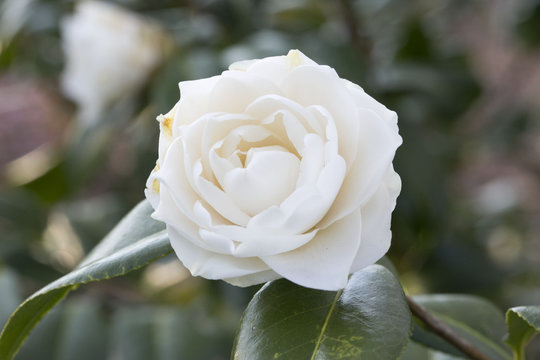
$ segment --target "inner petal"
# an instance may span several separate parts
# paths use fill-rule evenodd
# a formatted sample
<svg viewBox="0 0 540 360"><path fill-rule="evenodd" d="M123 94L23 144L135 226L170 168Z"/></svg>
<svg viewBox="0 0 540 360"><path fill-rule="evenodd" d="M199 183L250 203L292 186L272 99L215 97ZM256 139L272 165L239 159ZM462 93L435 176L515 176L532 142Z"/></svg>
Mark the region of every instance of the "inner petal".
<svg viewBox="0 0 540 360"><path fill-rule="evenodd" d="M278 205L294 191L300 169L300 161L296 156L280 146L251 148L247 153L245 167L233 169L226 174L223 181L223 187L225 191L242 211L251 216L255 215L267 208L273 205Z"/></svg>

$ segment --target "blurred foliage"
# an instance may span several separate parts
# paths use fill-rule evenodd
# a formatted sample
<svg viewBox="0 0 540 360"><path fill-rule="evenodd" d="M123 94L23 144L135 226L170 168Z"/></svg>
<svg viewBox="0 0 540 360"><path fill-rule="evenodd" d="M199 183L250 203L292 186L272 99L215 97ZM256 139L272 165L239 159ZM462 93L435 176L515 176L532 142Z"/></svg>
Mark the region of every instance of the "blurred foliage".
<svg viewBox="0 0 540 360"><path fill-rule="evenodd" d="M175 44L167 57L137 93L111 105L96 124L84 127L77 119L76 106L64 97L58 83L64 64L60 27L63 19L74 11L75 1L1 0L0 5L0 281L0 320L2 324L21 299L70 270L130 208L142 199L146 178L157 158L158 127L154 116L168 111L178 99L178 81L217 75L235 60L283 54L295 47L319 63L333 66L341 76L361 85L367 92L398 113L403 144L396 155L395 166L404 184L393 219L393 243L390 254L409 293L460 292L485 296L502 308L540 303L540 134L539 109L540 80L539 1L464 1L256 0L123 0L116 3L160 24ZM39 326L19 353L18 359L42 358L69 359L75 350L92 358L148 358L171 359L180 353L191 359L227 359L241 312L256 289L237 289L225 284L177 276L182 270L161 272L151 266L125 278L93 285L74 294ZM531 359L540 357L539 341L528 346Z"/></svg>

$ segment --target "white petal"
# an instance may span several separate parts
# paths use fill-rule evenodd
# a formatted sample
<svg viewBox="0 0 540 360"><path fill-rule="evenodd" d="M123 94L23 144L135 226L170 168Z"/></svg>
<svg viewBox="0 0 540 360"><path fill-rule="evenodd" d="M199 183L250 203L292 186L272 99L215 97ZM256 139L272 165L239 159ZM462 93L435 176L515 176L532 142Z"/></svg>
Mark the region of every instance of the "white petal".
<svg viewBox="0 0 540 360"><path fill-rule="evenodd" d="M274 134L261 126L257 125L243 125L231 131L224 139L217 142L211 147L209 155L209 163L214 176L223 189L225 175L230 171L236 168L242 168L243 164L239 157L239 154L245 154L245 151L239 150L239 144L242 149L241 142L244 141L248 143L248 146L263 146L272 143L272 138L275 140Z"/></svg>
<svg viewBox="0 0 540 360"><path fill-rule="evenodd" d="M314 227L326 214L334 201L343 181L346 169L344 161L331 146L323 147L319 137L310 133L306 138L305 156L301 160L301 173L298 180L296 190L281 203L279 207L271 207L251 218L247 228L274 234L300 234Z"/></svg>
<svg viewBox="0 0 540 360"><path fill-rule="evenodd" d="M269 267L282 276L293 282L306 287L324 290L338 290L346 286L352 263L360 243L361 223L360 211L359 210L336 222L326 229L321 231L307 244L295 250L289 252L261 258Z"/></svg>
<svg viewBox="0 0 540 360"><path fill-rule="evenodd" d="M320 136L313 134L307 134L304 139L304 149L300 166L300 173L298 178L297 187L300 187L308 183L315 184L324 166L324 143Z"/></svg>
<svg viewBox="0 0 540 360"><path fill-rule="evenodd" d="M184 153L187 158L185 162L187 166L186 171L191 172L190 167L195 161L200 160L202 164L202 174L207 180L212 181L213 177L209 161L209 156L211 149L215 144L226 136L229 132L238 127L252 122L251 118L242 114L208 113L198 119L193 123L188 126L184 126L179 129L179 134L184 140Z"/></svg>
<svg viewBox="0 0 540 360"><path fill-rule="evenodd" d="M313 219L318 217L321 212L324 214L325 210L323 204L323 200L320 195L318 189L312 184L306 184L296 189L280 206L272 206L251 218L247 226L247 230L275 235L282 235L301 234L307 231L313 227Z"/></svg>
<svg viewBox="0 0 540 360"><path fill-rule="evenodd" d="M300 162L296 156L286 151L278 151L268 148L253 148L248 151L245 168L237 168L230 171L226 174L223 180L223 186L225 191L239 208L248 215L252 216L273 205L278 205L289 195L294 191L296 182L298 177Z"/></svg>
<svg viewBox="0 0 540 360"><path fill-rule="evenodd" d="M158 152L159 156L158 159L158 163L161 167L163 165L163 161L167 151L173 139L173 133L174 119L176 114L176 110L178 106L178 102L167 114L158 116L157 119L159 121L160 129L159 141Z"/></svg>
<svg viewBox="0 0 540 360"><path fill-rule="evenodd" d="M219 76L215 76L210 78L188 81L179 82L180 98L175 116L173 131L173 136L176 136L176 132L178 127L189 124L193 122L203 115L209 112L209 95L218 79L219 79Z"/></svg>
<svg viewBox="0 0 540 360"><path fill-rule="evenodd" d="M388 250L390 246L392 234L390 229L391 215L396 203L396 199L400 191L401 186L401 182L399 177L392 168L389 168L384 182L379 188L372 198L362 208L362 240L352 267L352 272L359 270L379 260Z"/></svg>
<svg viewBox="0 0 540 360"><path fill-rule="evenodd" d="M327 109L334 119L339 137L339 153L345 160L347 164L351 164L354 160L357 154L357 148L361 126L358 121L357 108L353 101L349 91L346 89L341 80L332 68L325 66L300 66L291 71L287 76L283 84L283 88L286 95L305 107L313 105L319 105Z"/></svg>
<svg viewBox="0 0 540 360"><path fill-rule="evenodd" d="M381 183L398 147L402 140L400 136L374 113L367 109L361 109L360 115L357 122L361 125L362 131L358 145L358 154L353 164L348 163L349 168L339 192L334 203L325 217L318 226L323 228L353 211L369 200Z"/></svg>
<svg viewBox="0 0 540 360"><path fill-rule="evenodd" d="M272 115L285 110L293 114L296 119L301 122L304 127L310 132L314 132L322 135L323 129L320 125L320 123L305 107L294 101L294 98L288 98L275 94L271 94L259 97L255 100L246 108L245 113L253 117L260 119L264 119Z"/></svg>
<svg viewBox="0 0 540 360"><path fill-rule="evenodd" d="M273 83L264 78L247 72L235 71L224 71L214 86L209 96L209 111L214 112L243 113L248 105L254 100L259 97L268 94L280 94L281 90Z"/></svg>
<svg viewBox="0 0 540 360"><path fill-rule="evenodd" d="M271 270L266 270L268 271L264 271L252 274L234 278L228 278L223 280L235 286L245 287L257 284L263 283L274 280L279 279L281 276Z"/></svg>
<svg viewBox="0 0 540 360"><path fill-rule="evenodd" d="M179 210L166 187L161 190L159 205L151 216L155 219L166 223L169 228L174 228L177 232L182 234L183 238L191 242L196 246L201 247L208 250L212 250L211 246L207 245L199 236L199 225Z"/></svg>
<svg viewBox="0 0 540 360"><path fill-rule="evenodd" d="M157 163L155 168L153 169L148 178L145 185L145 191L144 189L145 196L148 200L154 209L156 209L158 205L159 201L160 184L158 179L156 177L156 173L159 168L159 163Z"/></svg>
<svg viewBox="0 0 540 360"><path fill-rule="evenodd" d="M197 221L193 216L193 210L197 201L205 201L224 217L230 221L239 224L247 224L249 220L249 216L242 212L238 208L223 191L218 188L213 184L209 182L200 175L201 171L201 166L199 161L197 168L192 170L195 174L196 179L191 179L196 188L194 189L188 178L194 174L186 174L186 168L190 168L185 162L183 138L177 138L171 145L165 160L164 165L156 174L156 178L161 182L161 186L167 187L176 205L183 213L194 221ZM206 201L206 199L211 199L211 201Z"/></svg>
<svg viewBox="0 0 540 360"><path fill-rule="evenodd" d="M318 66L315 62L310 59L301 52L297 50L292 50L285 56L281 56L269 57L252 62L247 69L248 72L258 75L276 83L276 84L280 84L288 73L294 68L300 66Z"/></svg>
<svg viewBox="0 0 540 360"><path fill-rule="evenodd" d="M351 82L347 80L343 79L344 84L349 90L354 98L355 104L360 108L366 108L371 110L378 114L387 124L393 127L396 127L397 132L397 114L393 111L390 110L385 106L366 93L364 91L360 86Z"/></svg>
<svg viewBox="0 0 540 360"><path fill-rule="evenodd" d="M177 229L166 226L172 246L176 254L183 264L195 276L201 276L210 279L219 279L240 277L252 274L256 274L268 270L267 266L257 258L236 258L232 256L220 254L208 251L196 246L190 241L186 240L183 234L177 231Z"/></svg>
<svg viewBox="0 0 540 360"><path fill-rule="evenodd" d="M230 196L211 182L201 176L202 172L202 166L200 161L194 164L193 173L194 183L196 189L204 201L205 201L222 216L233 223L244 226L249 222L250 216L240 209L238 206Z"/></svg>
<svg viewBox="0 0 540 360"><path fill-rule="evenodd" d="M236 248L233 253L234 256L241 257L247 257L272 255L293 250L309 242L316 234L317 230L312 231L304 234L297 234L276 235L254 231L243 227L231 225L218 225L201 233L201 237L213 236L227 238L237 243ZM212 231L217 235L211 235Z"/></svg>
<svg viewBox="0 0 540 360"><path fill-rule="evenodd" d="M186 216L190 216L194 205L198 198L198 197L191 185L186 176L184 165L184 154L182 140L181 138L177 138L172 142L166 155L162 166L155 174L156 179L161 183L160 188L160 193L163 187L167 188L176 205Z"/></svg>
<svg viewBox="0 0 540 360"><path fill-rule="evenodd" d="M275 132L281 135L281 139L285 142L287 137L294 148L288 146L291 152L295 151L301 156L303 155L304 139L307 133L306 129L302 124L302 123L294 114L287 110L279 110L265 118L262 123L268 127L272 127ZM283 132L283 128L286 130Z"/></svg>

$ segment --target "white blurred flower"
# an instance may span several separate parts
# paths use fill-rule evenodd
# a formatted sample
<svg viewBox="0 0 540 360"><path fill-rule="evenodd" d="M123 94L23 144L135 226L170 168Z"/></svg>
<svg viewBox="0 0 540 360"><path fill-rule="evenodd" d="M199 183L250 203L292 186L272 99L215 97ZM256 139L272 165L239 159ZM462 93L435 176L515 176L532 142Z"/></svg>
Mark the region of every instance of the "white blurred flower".
<svg viewBox="0 0 540 360"><path fill-rule="evenodd" d="M62 76L62 86L66 95L78 104L81 118L85 122L95 122L103 110L113 102L131 95L143 85L153 70L159 65L170 46L170 40L160 27L150 21L119 7L106 3L94 1L81 2L77 7L74 15L64 20L62 26L63 47L66 58L66 67Z"/></svg>
<svg viewBox="0 0 540 360"><path fill-rule="evenodd" d="M221 76L180 83L181 99L168 114L158 117L160 125L159 157L155 171L148 178L146 195L155 209L154 217L166 223L172 246L183 263L193 274L212 279L223 279L235 285L246 286L282 277L306 287L333 290L345 287L349 274L375 262L387 252L391 242L390 219L402 184L392 165L394 154L402 140L398 133L397 115L365 93L359 86L339 77L331 67L319 65L297 50L291 50L288 55L234 63Z"/></svg>

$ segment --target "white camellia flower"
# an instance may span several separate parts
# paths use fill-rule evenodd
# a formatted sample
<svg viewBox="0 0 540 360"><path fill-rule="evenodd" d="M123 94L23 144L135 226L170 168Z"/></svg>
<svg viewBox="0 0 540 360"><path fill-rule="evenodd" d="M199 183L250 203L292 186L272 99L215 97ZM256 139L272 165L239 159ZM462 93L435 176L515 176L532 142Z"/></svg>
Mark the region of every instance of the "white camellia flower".
<svg viewBox="0 0 540 360"><path fill-rule="evenodd" d="M62 77L62 86L65 94L79 105L81 119L86 122L95 122L102 111L113 102L132 94L144 84L150 74L162 60L170 45L170 40L159 26L137 15L112 4L95 1L87 1L78 4L74 15L64 20L61 27L66 64Z"/></svg>
<svg viewBox="0 0 540 360"><path fill-rule="evenodd" d="M172 246L180 259L193 275L213 279L222 279L237 286L247 286L282 277L305 287L335 291L346 286L349 274L375 262L387 252L391 242L390 220L402 184L392 165L394 154L402 140L398 133L397 115L365 93L359 86L340 78L332 68L319 65L297 50L291 50L288 55L234 63L219 76L180 83L181 99L169 113L158 117L160 123L159 160L147 183L146 195L155 210L153 217L166 223Z"/></svg>

